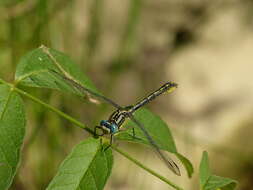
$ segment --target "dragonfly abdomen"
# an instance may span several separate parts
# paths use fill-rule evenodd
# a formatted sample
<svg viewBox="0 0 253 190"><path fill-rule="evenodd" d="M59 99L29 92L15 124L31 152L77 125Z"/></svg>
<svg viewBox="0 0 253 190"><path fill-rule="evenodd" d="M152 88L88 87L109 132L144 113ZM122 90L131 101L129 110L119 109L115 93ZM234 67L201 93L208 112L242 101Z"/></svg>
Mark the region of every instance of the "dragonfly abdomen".
<svg viewBox="0 0 253 190"><path fill-rule="evenodd" d="M150 94L145 98L136 104L131 108L130 112L134 112L135 111L146 104L150 102L157 97L162 94L166 92L170 92L169 93L173 91L177 86L177 84L173 82L168 82L166 83L158 89L152 93Z"/></svg>

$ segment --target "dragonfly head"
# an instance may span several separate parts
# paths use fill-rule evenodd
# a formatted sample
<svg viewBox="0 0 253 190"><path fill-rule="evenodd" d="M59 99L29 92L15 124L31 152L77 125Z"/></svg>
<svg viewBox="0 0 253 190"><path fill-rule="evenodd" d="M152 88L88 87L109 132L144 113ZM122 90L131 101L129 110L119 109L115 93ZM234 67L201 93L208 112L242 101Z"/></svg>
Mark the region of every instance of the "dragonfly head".
<svg viewBox="0 0 253 190"><path fill-rule="evenodd" d="M108 133L113 134L119 131L119 130L118 126L114 123L112 123L107 120L102 120L100 123L101 128L107 132Z"/></svg>

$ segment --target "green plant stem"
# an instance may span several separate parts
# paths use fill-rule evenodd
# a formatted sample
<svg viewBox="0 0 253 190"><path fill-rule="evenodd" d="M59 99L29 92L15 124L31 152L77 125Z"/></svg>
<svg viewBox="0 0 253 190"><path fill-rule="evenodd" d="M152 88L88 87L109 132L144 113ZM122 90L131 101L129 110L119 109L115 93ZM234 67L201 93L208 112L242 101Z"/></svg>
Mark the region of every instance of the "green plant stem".
<svg viewBox="0 0 253 190"><path fill-rule="evenodd" d="M148 168L141 163L137 160L133 158L127 153L117 148L116 146L112 145L111 147L116 151L128 159L133 162L140 167L154 176L158 178L166 183L172 187L177 190L183 190L183 189L170 181L164 177L154 171L149 168Z"/></svg>
<svg viewBox="0 0 253 190"><path fill-rule="evenodd" d="M44 102L28 93L18 88L17 88L12 84L8 83L1 79L0 78L0 82L5 84L9 86L15 90L17 92L39 104L40 104L50 110L56 113L67 120L73 123L77 126L85 130L90 133L90 134L95 135L94 131L88 127L87 127L82 123L70 116L61 111L50 105Z"/></svg>
<svg viewBox="0 0 253 190"><path fill-rule="evenodd" d="M66 114L48 104L44 103L44 102L20 89L15 87L15 85L9 83L4 81L5 80L0 79L0 83L1 83L5 84L9 86L14 90L20 94L30 99L39 104L56 113L62 117L76 125L81 128L85 130L93 135L95 135L93 130L87 127L83 124L77 120ZM167 179L149 168L145 166L135 159L133 158L127 153L117 148L116 146L112 145L111 147L116 151L128 159L133 162L140 167L152 175L158 178L166 183L172 187L177 190L184 190L171 182Z"/></svg>
<svg viewBox="0 0 253 190"><path fill-rule="evenodd" d="M69 121L73 123L79 127L94 135L94 131L88 127L87 127L83 124L70 116L61 111L50 105L45 103L44 102L29 94L17 88L14 89L14 90L23 95L40 104L52 111L56 113L64 118Z"/></svg>

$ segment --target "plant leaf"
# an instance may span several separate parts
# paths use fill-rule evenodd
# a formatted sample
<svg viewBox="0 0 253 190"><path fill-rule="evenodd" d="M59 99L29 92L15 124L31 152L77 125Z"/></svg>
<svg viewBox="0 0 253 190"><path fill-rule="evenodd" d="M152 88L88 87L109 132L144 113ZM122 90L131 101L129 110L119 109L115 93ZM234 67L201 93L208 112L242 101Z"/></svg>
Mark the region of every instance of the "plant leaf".
<svg viewBox="0 0 253 190"><path fill-rule="evenodd" d="M20 158L20 150L23 142L25 131L25 115L24 108L22 100L19 95L12 90L9 86L4 85L0 85L0 180L0 189L8 189L11 184L16 173L17 168Z"/></svg>
<svg viewBox="0 0 253 190"><path fill-rule="evenodd" d="M0 166L0 179L1 177L0 184L0 189L8 189L8 188L11 183L12 173L12 169L10 165L9 167L9 165L5 163L1 163Z"/></svg>
<svg viewBox="0 0 253 190"><path fill-rule="evenodd" d="M200 184L202 190L204 186L211 175L211 173L209 167L209 163L208 154L205 150L202 155L201 163L200 164L199 170Z"/></svg>
<svg viewBox="0 0 253 190"><path fill-rule="evenodd" d="M215 190L219 189L224 190L231 190L235 189L237 182L234 180L227 178L217 176L213 175L211 175L208 180L205 186L204 187L205 190Z"/></svg>
<svg viewBox="0 0 253 190"><path fill-rule="evenodd" d="M184 166L187 172L189 178L191 178L194 171L193 165L191 163L186 157L179 153L175 153L175 154Z"/></svg>
<svg viewBox="0 0 253 190"><path fill-rule="evenodd" d="M72 86L61 78L56 76L52 71L55 71L74 80L92 91L97 92L96 88L88 78L83 74L81 70L69 57L62 53L58 51L48 48L44 46L41 46L22 57L20 62L17 67L16 71L15 76L16 83L26 86L35 87L41 87L55 89L59 90L63 92L70 92L80 96L84 96L83 92L80 91L76 88Z"/></svg>
<svg viewBox="0 0 253 190"><path fill-rule="evenodd" d="M158 116L149 111L148 109L143 108L138 110L134 113L136 119L142 123L147 131L156 143L160 149L173 153L179 158L181 162L185 167L187 171L189 177L191 177L193 172L193 167L190 161L187 159L182 155L177 152L176 146L172 135L169 128L165 122ZM150 145L149 141L147 139L140 129L130 120L126 122L124 126L130 129L128 129L124 132L117 134L116 137L117 139L122 140L149 145ZM133 137L133 133L131 127L134 127L135 133L135 137Z"/></svg>
<svg viewBox="0 0 253 190"><path fill-rule="evenodd" d="M94 190L94 189L98 190L102 190L111 172L113 161L111 150L108 148L105 152L101 145L99 139L90 138L84 141L83 141L74 147L72 151L63 162L60 167L56 175L49 185L47 189L48 190Z"/></svg>
<svg viewBox="0 0 253 190"><path fill-rule="evenodd" d="M159 147L159 148L170 152L175 153L177 152L174 140L169 129L167 125L159 116L155 115L148 110L144 108L142 108L135 112L135 118L142 123L147 131L151 136ZM150 145L150 144L146 137L138 127L130 120L129 120L125 122L124 127L129 128L134 127L135 133L135 137L133 137L133 134L131 129L126 131L126 133L120 133L117 135L117 139L130 141Z"/></svg>
<svg viewBox="0 0 253 190"><path fill-rule="evenodd" d="M216 176L211 174L209 167L208 153L205 150L202 155L202 159L201 161L199 170L200 184L202 190L219 190L217 189L224 190L234 190L237 184L237 181L227 178Z"/></svg>

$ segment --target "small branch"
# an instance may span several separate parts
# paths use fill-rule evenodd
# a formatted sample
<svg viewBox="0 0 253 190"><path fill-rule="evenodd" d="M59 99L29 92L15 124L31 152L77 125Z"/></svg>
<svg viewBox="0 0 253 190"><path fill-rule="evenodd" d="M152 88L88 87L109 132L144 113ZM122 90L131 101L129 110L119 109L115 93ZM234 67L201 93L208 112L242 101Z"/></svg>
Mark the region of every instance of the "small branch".
<svg viewBox="0 0 253 190"><path fill-rule="evenodd" d="M172 187L177 190L183 190L183 189L170 181L164 177L147 167L145 166L141 163L135 159L133 158L127 153L117 148L117 147L113 145L110 147L128 159L133 162L140 167L152 175L158 178Z"/></svg>

